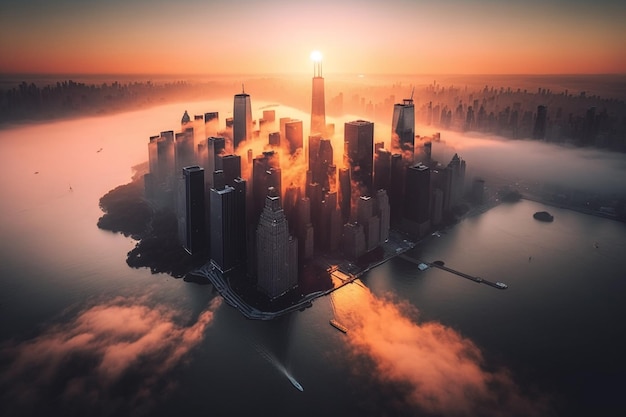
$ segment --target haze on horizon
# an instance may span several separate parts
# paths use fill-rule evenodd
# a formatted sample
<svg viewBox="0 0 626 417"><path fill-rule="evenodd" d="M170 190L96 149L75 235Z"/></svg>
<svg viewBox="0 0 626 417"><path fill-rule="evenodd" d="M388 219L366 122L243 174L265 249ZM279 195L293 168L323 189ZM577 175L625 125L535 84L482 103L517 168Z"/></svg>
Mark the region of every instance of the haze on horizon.
<svg viewBox="0 0 626 417"><path fill-rule="evenodd" d="M309 2L237 0L132 1L83 2L75 0L61 0L57 2L5 0L0 5L0 54L9 58L0 63L0 73L147 74L186 74L305 73L310 71L309 51L320 50L332 65L324 69L336 73L374 74L626 74L626 2L615 0L532 0L509 2L490 0L465 1L351 0L339 3L328 0Z"/></svg>

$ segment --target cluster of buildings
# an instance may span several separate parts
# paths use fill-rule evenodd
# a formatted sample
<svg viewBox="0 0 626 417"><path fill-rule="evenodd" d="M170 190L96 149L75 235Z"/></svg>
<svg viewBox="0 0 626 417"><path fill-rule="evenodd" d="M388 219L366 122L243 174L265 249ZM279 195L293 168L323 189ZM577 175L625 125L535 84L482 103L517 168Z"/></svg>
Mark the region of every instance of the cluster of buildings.
<svg viewBox="0 0 626 417"><path fill-rule="evenodd" d="M415 150L415 112L412 98L394 106L390 149L374 141L374 122L359 120L344 123L342 166L336 167L333 145L334 126L325 122L324 84L320 63L316 63L312 86L311 130L305 147L302 121L282 117L277 125L274 110L265 110L257 128L251 113L250 96L244 92L234 95L233 117L226 119L225 129L220 126L218 113L213 112L191 118L186 111L181 119L181 132L165 131L149 139L149 173L145 175L146 197L155 204L171 208L177 213L179 240L190 255L209 258L215 267L224 273L243 266L258 288L272 300L298 286L298 268L318 254L336 255L341 252L346 259L356 260L388 241L390 228L395 228L415 237L420 237L442 222L443 216L459 203L463 193L465 170L465 162L456 155L445 167L431 159L431 141ZM283 184L283 169L292 169L297 158L304 162L306 173L300 181ZM263 141L265 150L257 155L247 145L253 141Z"/></svg>

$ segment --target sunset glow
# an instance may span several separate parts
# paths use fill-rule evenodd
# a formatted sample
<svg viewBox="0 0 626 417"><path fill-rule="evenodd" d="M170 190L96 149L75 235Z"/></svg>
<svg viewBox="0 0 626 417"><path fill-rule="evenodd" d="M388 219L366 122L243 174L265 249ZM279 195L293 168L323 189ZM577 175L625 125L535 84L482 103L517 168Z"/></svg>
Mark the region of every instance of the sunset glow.
<svg viewBox="0 0 626 417"><path fill-rule="evenodd" d="M321 62L322 60L322 55L320 51L314 50L316 51L312 51L310 55L311 60L315 62Z"/></svg>
<svg viewBox="0 0 626 417"><path fill-rule="evenodd" d="M555 0L502 3L485 0L470 2L451 0L441 2L392 0L388 2L350 0L340 3L322 0L314 4L276 0L260 3L247 0L201 2L190 0L181 2L115 1L92 3L63 0L52 5L36 0L28 2L4 2L0 7L0 53L9 58L0 64L0 72L216 74L249 72L253 62L255 73L301 73L307 71L305 48L324 50L330 72L343 73L447 74L544 73L625 73L626 69L624 50L626 6L623 2L604 0L596 2Z"/></svg>

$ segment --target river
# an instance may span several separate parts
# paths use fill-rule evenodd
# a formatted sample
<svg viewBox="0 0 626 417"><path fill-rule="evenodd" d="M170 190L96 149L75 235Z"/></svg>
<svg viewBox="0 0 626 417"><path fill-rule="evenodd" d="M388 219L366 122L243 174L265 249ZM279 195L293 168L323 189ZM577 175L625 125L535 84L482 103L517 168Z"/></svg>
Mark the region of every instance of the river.
<svg viewBox="0 0 626 417"><path fill-rule="evenodd" d="M449 267L493 281L504 281L510 288L501 291L434 268L419 272L416 265L397 257L365 274L359 281L313 302L313 307L270 322L248 320L221 300L210 285L199 285L127 266L124 258L135 242L130 238L97 229L100 196L131 179L131 167L147 160L147 138L163 130L175 129L183 109L177 103L156 108L108 116L5 127L0 132L0 366L0 415L173 415L339 415L343 416L420 415L620 415L626 410L621 400L626 366L623 358L626 309L626 224L528 201L500 205L484 213L468 218L419 244L410 254L426 261L442 260ZM203 102L189 105L190 114L216 109L228 115L223 102ZM537 222L531 214L546 209L556 217L553 223ZM349 329L346 335L328 324L333 317ZM293 388L287 374L302 384L303 392Z"/></svg>

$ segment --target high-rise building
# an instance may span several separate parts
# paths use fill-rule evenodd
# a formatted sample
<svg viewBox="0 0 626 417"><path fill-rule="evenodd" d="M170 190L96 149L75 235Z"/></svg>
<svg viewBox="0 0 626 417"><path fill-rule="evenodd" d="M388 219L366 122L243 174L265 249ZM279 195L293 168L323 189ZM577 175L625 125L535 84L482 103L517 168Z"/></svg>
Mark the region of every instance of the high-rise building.
<svg viewBox="0 0 626 417"><path fill-rule="evenodd" d="M205 137L217 137L219 128L219 112L208 112L204 114L205 132Z"/></svg>
<svg viewBox="0 0 626 417"><path fill-rule="evenodd" d="M213 185L213 174L217 169L222 169L220 157L225 153L226 142L225 138L221 137L208 137L207 140L207 159L206 161L207 165L205 168L207 177L206 180L209 190Z"/></svg>
<svg viewBox="0 0 626 417"><path fill-rule="evenodd" d="M278 162L278 157L276 153L272 151L267 151L261 156L254 158L252 168L251 212L251 223L256 224L264 206L268 188L273 187L276 191L277 195L280 196L282 184L282 177Z"/></svg>
<svg viewBox="0 0 626 417"><path fill-rule="evenodd" d="M289 147L289 151L291 155L295 154L296 150L303 148L303 124L301 120L293 120L293 119L285 123L285 140Z"/></svg>
<svg viewBox="0 0 626 417"><path fill-rule="evenodd" d="M397 146L403 153L408 152L411 157L404 155L405 159L409 159L408 163L412 163L412 155L414 148L415 126L415 112L413 100L412 98L408 99L404 99L402 103L398 103L394 105L394 109L392 121L392 148L395 152L395 146Z"/></svg>
<svg viewBox="0 0 626 417"><path fill-rule="evenodd" d="M235 151L241 142L247 141L251 138L253 127L250 96L244 92L234 95L233 122L233 143L234 149Z"/></svg>
<svg viewBox="0 0 626 417"><path fill-rule="evenodd" d="M344 134L344 156L349 167L352 181L359 189L359 194L371 196L373 188L373 173L374 131L374 125L372 122L361 120L345 123Z"/></svg>
<svg viewBox="0 0 626 417"><path fill-rule="evenodd" d="M257 287L271 299L275 298L296 287L298 283L297 268L297 240L289 235L288 223L280 203L280 199L273 188L270 188L258 224L256 237L257 257Z"/></svg>
<svg viewBox="0 0 626 417"><path fill-rule="evenodd" d="M346 223L350 220L351 210L351 196L352 194L351 189L350 168L341 168L339 171L339 205L341 213L342 219L342 223Z"/></svg>
<svg viewBox="0 0 626 417"><path fill-rule="evenodd" d="M391 178L391 153L387 150L383 148L378 148L376 152L374 164L374 191L385 190L389 191L390 182Z"/></svg>
<svg viewBox="0 0 626 417"><path fill-rule="evenodd" d="M366 253L366 247L364 230L362 225L358 223L347 223L343 225L342 242L342 250L344 254L348 259L355 260Z"/></svg>
<svg viewBox="0 0 626 417"><path fill-rule="evenodd" d="M389 237L390 221L390 208L388 196L386 190L382 189L378 189L376 196L376 214L380 220L380 243L387 241Z"/></svg>
<svg viewBox="0 0 626 417"><path fill-rule="evenodd" d="M235 267L245 254L245 181L240 179L241 183L237 184L236 188L226 184L223 171L217 169L214 173L214 185L210 192L210 226L211 258L214 264L223 272L227 271Z"/></svg>
<svg viewBox="0 0 626 417"><path fill-rule="evenodd" d="M189 254L195 254L202 251L206 247L205 224L205 199L204 176L204 169L198 166L191 166L182 168L184 186L182 188L184 198L180 199L181 210L179 212L179 237L184 248Z"/></svg>
<svg viewBox="0 0 626 417"><path fill-rule="evenodd" d="M357 222L362 225L365 237L365 241L366 251L370 251L374 249L378 246L380 239L380 218L374 215L374 204L375 202L373 198L369 196L361 196L357 201Z"/></svg>
<svg viewBox="0 0 626 417"><path fill-rule="evenodd" d="M194 141L193 128L187 128L184 132L176 133L175 138L174 156L175 162L175 171L177 174L181 172L182 168L189 166L196 165L195 150Z"/></svg>
<svg viewBox="0 0 626 417"><path fill-rule="evenodd" d="M280 137L280 132L273 132L269 133L269 143L270 147L275 148L280 147L280 141L281 135Z"/></svg>
<svg viewBox="0 0 626 417"><path fill-rule="evenodd" d="M314 75L312 81L312 96L311 119L311 128L310 130L311 134L315 134L326 135L325 103L324 86L324 79L322 75L322 67L321 56L319 59L314 62Z"/></svg>
<svg viewBox="0 0 626 417"><path fill-rule="evenodd" d="M409 220L420 224L425 222L429 219L430 207L430 172L429 168L422 164L416 164L406 168L405 187L404 217Z"/></svg>
<svg viewBox="0 0 626 417"><path fill-rule="evenodd" d="M224 180L227 185L234 186L234 180L241 177L241 157L238 155L222 155L218 160L221 164L221 168L218 163L217 169L222 169L224 173Z"/></svg>

